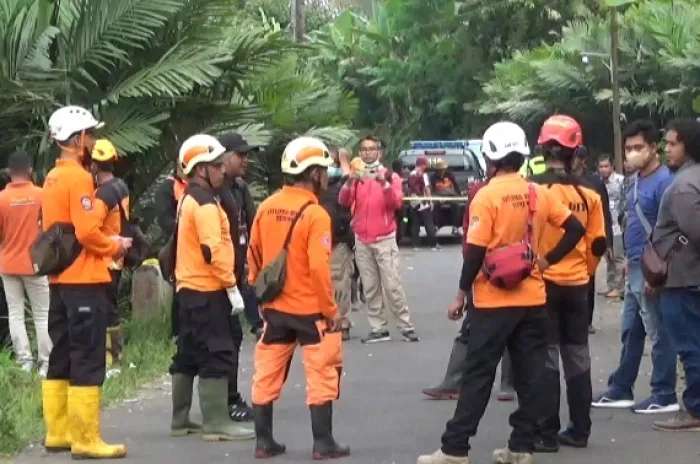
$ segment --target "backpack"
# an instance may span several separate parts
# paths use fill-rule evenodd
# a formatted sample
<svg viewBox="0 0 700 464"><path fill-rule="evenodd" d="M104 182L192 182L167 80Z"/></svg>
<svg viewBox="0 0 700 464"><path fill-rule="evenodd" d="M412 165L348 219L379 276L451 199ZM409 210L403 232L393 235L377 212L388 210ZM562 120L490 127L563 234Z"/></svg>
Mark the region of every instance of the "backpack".
<svg viewBox="0 0 700 464"><path fill-rule="evenodd" d="M175 282L175 272L177 251L178 235L178 229L182 206L184 199L187 195L187 190L179 201L178 205L176 218L173 231L164 247L159 251L158 256L159 267L163 278L166 282L173 283Z"/></svg>
<svg viewBox="0 0 700 464"><path fill-rule="evenodd" d="M340 243L345 243L351 246L354 246L354 235L351 228L352 214L350 209L342 206L338 203L339 192L342 187L344 178L330 185L322 201L322 205L329 215L331 219L332 233L332 241L333 245Z"/></svg>
<svg viewBox="0 0 700 464"><path fill-rule="evenodd" d="M535 215L536 193L533 184L528 183L528 216L525 236L521 242L500 247L486 254L482 266L482 270L490 283L496 287L508 290L514 289L531 274L535 263L535 255L532 248L534 213Z"/></svg>
<svg viewBox="0 0 700 464"><path fill-rule="evenodd" d="M305 209L314 203L306 202L293 219L283 245L282 249L272 261L262 268L255 282L255 292L258 299L261 303L268 303L275 300L281 293L284 287L286 280L286 268L288 249L295 226ZM260 266L263 258L259 256L260 260L257 266Z"/></svg>
<svg viewBox="0 0 700 464"><path fill-rule="evenodd" d="M134 268L140 265L146 257L150 249L150 242L139 226L137 221L130 220L126 217L126 213L121 202L117 203L120 212L121 232L121 236L132 239L132 246L129 248L124 256L124 263L127 268Z"/></svg>
<svg viewBox="0 0 700 464"><path fill-rule="evenodd" d="M82 251L83 247L76 238L74 225L67 223L54 223L45 231L39 234L30 247L30 256L33 268L35 273L40 276L55 275L59 274L72 265Z"/></svg>

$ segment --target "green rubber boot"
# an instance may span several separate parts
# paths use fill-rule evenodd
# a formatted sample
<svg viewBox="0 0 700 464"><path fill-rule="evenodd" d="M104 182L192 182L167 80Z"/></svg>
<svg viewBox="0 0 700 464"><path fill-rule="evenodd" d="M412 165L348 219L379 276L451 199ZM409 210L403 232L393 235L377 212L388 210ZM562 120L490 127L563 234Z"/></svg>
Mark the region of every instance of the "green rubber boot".
<svg viewBox="0 0 700 464"><path fill-rule="evenodd" d="M253 428L231 420L228 414L228 378L206 379L200 378L198 387L200 406L202 413L203 420L202 429L202 436L204 440L209 442L222 441L230 441L251 440L255 438L255 432Z"/></svg>
<svg viewBox="0 0 700 464"><path fill-rule="evenodd" d="M190 420L190 412L192 400L194 378L180 374L174 374L172 377L172 398L173 410L171 428L171 436L176 437L180 437L195 433L199 433L201 429L201 425Z"/></svg>

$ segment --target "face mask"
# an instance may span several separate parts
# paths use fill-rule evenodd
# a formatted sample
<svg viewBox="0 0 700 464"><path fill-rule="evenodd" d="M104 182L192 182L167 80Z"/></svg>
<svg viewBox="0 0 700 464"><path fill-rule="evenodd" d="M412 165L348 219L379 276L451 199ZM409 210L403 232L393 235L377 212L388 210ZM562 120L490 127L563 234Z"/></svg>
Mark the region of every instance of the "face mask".
<svg viewBox="0 0 700 464"><path fill-rule="evenodd" d="M631 168L636 170L644 168L652 157L652 153L647 147L642 150L638 151L637 150L629 152L626 156L627 162Z"/></svg>
<svg viewBox="0 0 700 464"><path fill-rule="evenodd" d="M374 170L376 171L381 165L380 161L378 160L373 161L375 162L369 163L365 163L365 168L368 170Z"/></svg>
<svg viewBox="0 0 700 464"><path fill-rule="evenodd" d="M341 177L342 173L342 172L340 168L335 166L332 166L328 168L328 174L329 178L337 178Z"/></svg>

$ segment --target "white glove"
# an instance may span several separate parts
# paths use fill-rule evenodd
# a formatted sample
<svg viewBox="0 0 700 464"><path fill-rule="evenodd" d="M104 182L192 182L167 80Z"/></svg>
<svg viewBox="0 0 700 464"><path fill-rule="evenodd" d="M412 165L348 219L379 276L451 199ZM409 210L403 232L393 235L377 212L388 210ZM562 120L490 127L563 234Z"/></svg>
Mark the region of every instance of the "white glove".
<svg viewBox="0 0 700 464"><path fill-rule="evenodd" d="M227 289L227 294L232 307L231 315L236 315L244 311L245 304L242 295L237 287L232 287Z"/></svg>

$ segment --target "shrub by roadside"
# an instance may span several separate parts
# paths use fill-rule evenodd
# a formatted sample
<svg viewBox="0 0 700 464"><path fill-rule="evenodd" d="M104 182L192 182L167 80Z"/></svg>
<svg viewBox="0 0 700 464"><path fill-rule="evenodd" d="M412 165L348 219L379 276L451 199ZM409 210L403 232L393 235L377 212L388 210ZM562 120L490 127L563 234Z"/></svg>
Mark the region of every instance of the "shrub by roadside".
<svg viewBox="0 0 700 464"><path fill-rule="evenodd" d="M144 384L166 374L174 348L170 335L171 328L168 308L152 319L137 319L125 323L125 342L121 374L105 381L103 392L103 403L107 405L122 400L139 389ZM42 440L43 428L40 378L33 374L28 374L19 369L10 358L8 353L0 353L0 390L2 397L0 404L0 456L12 455L22 451L28 444Z"/></svg>

